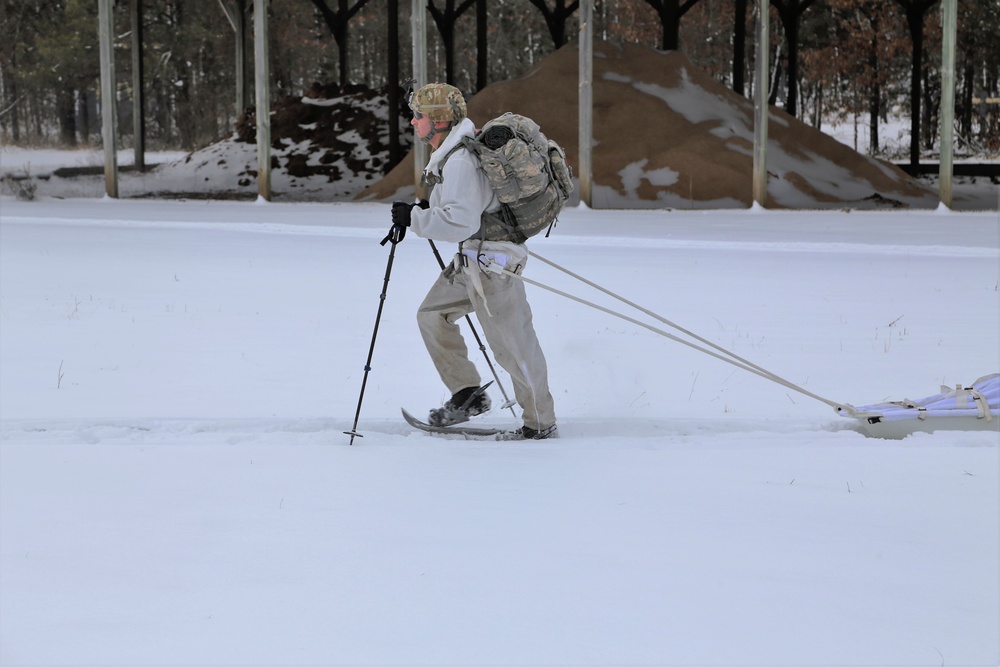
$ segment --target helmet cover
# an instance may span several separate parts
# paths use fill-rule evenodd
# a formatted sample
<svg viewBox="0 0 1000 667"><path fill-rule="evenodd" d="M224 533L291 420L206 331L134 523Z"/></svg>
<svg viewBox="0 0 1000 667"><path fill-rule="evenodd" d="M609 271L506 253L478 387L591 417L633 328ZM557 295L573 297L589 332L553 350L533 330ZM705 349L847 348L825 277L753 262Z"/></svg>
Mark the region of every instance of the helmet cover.
<svg viewBox="0 0 1000 667"><path fill-rule="evenodd" d="M454 86L443 83L431 83L423 86L412 93L409 98L409 107L415 112L425 116L435 122L459 122L467 116L467 107L462 93Z"/></svg>

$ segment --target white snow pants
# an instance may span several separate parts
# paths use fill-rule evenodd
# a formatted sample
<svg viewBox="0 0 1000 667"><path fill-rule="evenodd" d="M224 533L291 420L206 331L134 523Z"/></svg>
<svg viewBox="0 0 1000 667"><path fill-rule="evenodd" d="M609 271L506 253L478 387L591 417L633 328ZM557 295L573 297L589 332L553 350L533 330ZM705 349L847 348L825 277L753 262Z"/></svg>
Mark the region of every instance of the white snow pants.
<svg viewBox="0 0 1000 667"><path fill-rule="evenodd" d="M418 310L417 318L421 335L442 380L452 394L466 387L481 386L479 371L469 358L468 350L457 321L472 311L476 312L484 334L497 362L509 373L513 384L515 397L523 412L524 425L539 431L556 423L553 400L548 386L547 365L532 324L532 313L526 298L523 282L508 275L482 272L480 276L486 305L474 287L472 278L466 272L480 270L474 265L463 269L460 255L436 280Z"/></svg>

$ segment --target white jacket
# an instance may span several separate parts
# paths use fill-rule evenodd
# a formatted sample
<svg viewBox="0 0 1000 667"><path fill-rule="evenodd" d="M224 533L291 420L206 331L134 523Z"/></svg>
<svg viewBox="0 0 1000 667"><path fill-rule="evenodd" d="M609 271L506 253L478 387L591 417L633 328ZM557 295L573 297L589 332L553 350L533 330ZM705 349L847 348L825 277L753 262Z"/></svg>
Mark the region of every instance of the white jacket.
<svg viewBox="0 0 1000 667"><path fill-rule="evenodd" d="M411 212L411 231L424 238L459 243L470 238L481 228L481 213L498 208L499 204L477 159L467 149L461 148L452 153L442 167L441 162L464 138L475 136L475 125L467 117L451 130L439 147L432 152L424 172L440 179L431 191L428 209L413 208ZM496 255L506 255L511 265L522 264L528 250L524 245L510 242L484 242L481 249L478 239L465 244L465 249Z"/></svg>

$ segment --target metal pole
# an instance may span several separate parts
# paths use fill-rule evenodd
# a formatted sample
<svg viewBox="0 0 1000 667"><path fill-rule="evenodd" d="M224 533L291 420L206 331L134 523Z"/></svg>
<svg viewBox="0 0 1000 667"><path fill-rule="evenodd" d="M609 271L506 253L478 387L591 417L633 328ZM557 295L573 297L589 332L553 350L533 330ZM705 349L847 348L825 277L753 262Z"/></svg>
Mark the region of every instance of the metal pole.
<svg viewBox="0 0 1000 667"><path fill-rule="evenodd" d="M942 59L941 82L942 88L941 105L940 150L939 171L940 203L951 209L953 197L953 171L955 92L955 74L957 15L957 0L942 0Z"/></svg>
<svg viewBox="0 0 1000 667"><path fill-rule="evenodd" d="M425 0L412 0L412 6L411 27L412 31L413 65L412 78L416 80L412 87L415 90L427 83L427 45ZM415 137L413 153L414 157L414 182L417 198L426 200L428 195L421 183L423 170L427 163L429 155L428 145Z"/></svg>
<svg viewBox="0 0 1000 667"><path fill-rule="evenodd" d="M258 195L265 200L271 201L270 134L269 66L267 0L254 0L255 71L257 142L258 170Z"/></svg>
<svg viewBox="0 0 1000 667"><path fill-rule="evenodd" d="M134 164L137 171L145 172L145 126L144 61L143 0L131 0L130 14L132 27L132 77Z"/></svg>
<svg viewBox="0 0 1000 667"><path fill-rule="evenodd" d="M117 148L116 139L117 132L116 99L116 86L113 47L113 16L111 4L112 0L98 0L100 54L102 137L104 152L104 168L106 195L113 198L118 198Z"/></svg>
<svg viewBox="0 0 1000 667"><path fill-rule="evenodd" d="M579 161L578 177L580 201L590 207L592 206L592 161L593 99L592 76L593 50L593 0L580 0L580 18L578 47L579 51L579 127L578 145Z"/></svg>
<svg viewBox="0 0 1000 667"><path fill-rule="evenodd" d="M768 131L768 101L769 83L768 78L769 42L769 0L757 0L758 16L758 25L756 51L756 70L754 86L755 111L754 124L753 200L760 206L767 206L767 153Z"/></svg>
<svg viewBox="0 0 1000 667"><path fill-rule="evenodd" d="M353 445L354 437L364 437L357 430L363 400L368 377L370 371L381 317L385 301L396 248L396 242L392 242L384 276L383 286L378 307L368 355L364 369L364 373L353 426L351 430L343 432L351 437L349 444ZM382 241L382 245L390 241L390 236Z"/></svg>

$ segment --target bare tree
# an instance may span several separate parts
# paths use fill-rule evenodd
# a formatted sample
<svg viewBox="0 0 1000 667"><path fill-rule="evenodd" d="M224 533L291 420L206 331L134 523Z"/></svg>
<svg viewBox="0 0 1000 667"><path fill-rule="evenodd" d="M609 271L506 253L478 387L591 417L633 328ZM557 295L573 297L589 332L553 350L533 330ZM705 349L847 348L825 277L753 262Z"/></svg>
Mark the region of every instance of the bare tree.
<svg viewBox="0 0 1000 667"><path fill-rule="evenodd" d="M445 0L445 5L442 10L437 7L434 0L427 0L427 7L440 33L445 52L445 62L446 82L453 85L455 81L454 61L455 43L455 23L465 12L473 6L476 0L463 0L456 8L454 0Z"/></svg>
<svg viewBox="0 0 1000 667"><path fill-rule="evenodd" d="M339 52L339 82L341 86L346 86L348 82L348 25L350 21L369 0L358 0L351 6L347 0L337 0L338 6L336 11L330 9L326 0L310 0L316 7L337 43Z"/></svg>
<svg viewBox="0 0 1000 667"><path fill-rule="evenodd" d="M554 7L550 9L546 0L528 0L541 11L543 15L554 44L557 49L566 44L566 31L565 26L567 19L579 8L579 0L573 0L567 5L566 0L555 0Z"/></svg>
<svg viewBox="0 0 1000 667"><path fill-rule="evenodd" d="M734 0L733 29L732 81L732 89L741 95L745 92L745 56L747 29L746 24L746 17L748 5L748 0Z"/></svg>
<svg viewBox="0 0 1000 667"><path fill-rule="evenodd" d="M389 55L387 71L387 93L389 109L388 115L389 139L389 158L386 167L386 174L402 159L400 140L399 125L396 121L401 102L400 93L399 58L398 0L387 0L388 19L387 24L387 39L389 47Z"/></svg>
<svg viewBox="0 0 1000 667"><path fill-rule="evenodd" d="M912 53L911 60L911 75L910 98L911 112L910 165L915 168L919 163L919 142L921 123L920 119L923 59L924 17L929 10L936 4L939 0L895 0L904 10L911 40Z"/></svg>
<svg viewBox="0 0 1000 667"><path fill-rule="evenodd" d="M488 30L488 13L486 0L476 0L477 20L477 64L476 87L477 91L481 90L487 86L488 82L488 42L487 38Z"/></svg>
<svg viewBox="0 0 1000 667"><path fill-rule="evenodd" d="M645 0L657 13L661 23L662 32L661 49L666 50L678 50L680 41L679 37L681 17L691 9L700 0L685 0L682 5L680 0Z"/></svg>
<svg viewBox="0 0 1000 667"><path fill-rule="evenodd" d="M788 50L787 63L787 97L784 109L792 116L797 116L799 49L799 29L801 16L810 6L814 4L816 0L771 0L771 4L777 9L784 31Z"/></svg>

